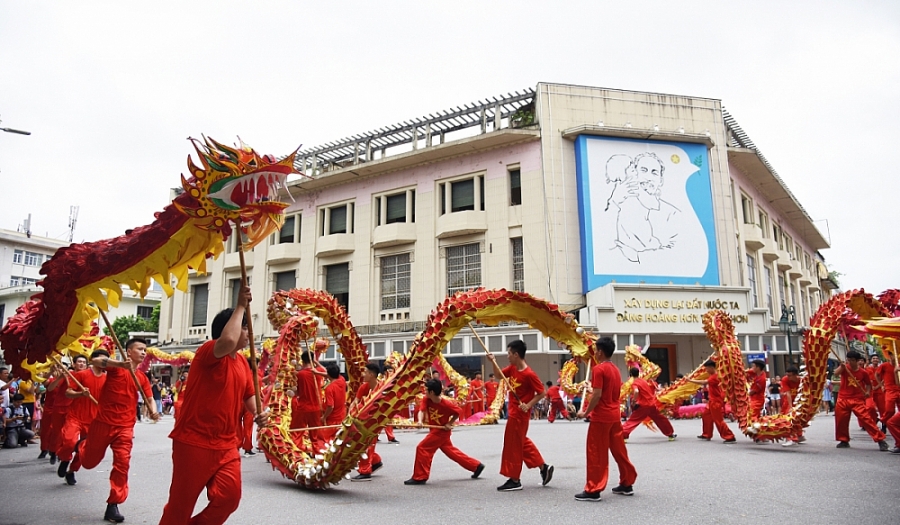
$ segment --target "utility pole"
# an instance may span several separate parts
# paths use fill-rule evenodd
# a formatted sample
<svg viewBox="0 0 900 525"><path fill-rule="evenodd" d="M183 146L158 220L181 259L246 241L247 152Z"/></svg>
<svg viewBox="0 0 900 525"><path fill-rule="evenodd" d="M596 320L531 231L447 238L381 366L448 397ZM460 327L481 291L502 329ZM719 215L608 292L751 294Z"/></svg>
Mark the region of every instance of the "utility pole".
<svg viewBox="0 0 900 525"><path fill-rule="evenodd" d="M70 210L69 223L68 222L69 229L68 242L73 242L74 231L77 221L79 209L79 206L70 206Z"/></svg>

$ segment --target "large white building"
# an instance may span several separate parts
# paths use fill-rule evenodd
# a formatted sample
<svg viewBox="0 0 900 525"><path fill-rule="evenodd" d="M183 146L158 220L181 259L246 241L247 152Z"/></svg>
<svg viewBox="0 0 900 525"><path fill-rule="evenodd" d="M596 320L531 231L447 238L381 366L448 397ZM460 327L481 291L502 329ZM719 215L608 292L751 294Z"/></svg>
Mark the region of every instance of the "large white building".
<svg viewBox="0 0 900 525"><path fill-rule="evenodd" d="M713 305L731 311L747 354L768 353L777 371L782 368L789 341L778 328L783 304L794 307L801 327L832 288L819 251L830 247L796 198L717 99L540 83L536 88L479 102L301 151L297 167L312 177L288 185L293 198L283 230L246 256L255 301L252 307L255 335L276 336L265 317L264 301L274 290L304 287L326 289L344 303L373 360L407 348L433 307L453 292L479 286L523 290L557 303L601 334L615 336L620 348L631 342L647 347L647 355L663 367L662 382L691 370L711 352L699 316ZM222 257L209 264L210 274L190 277L190 291L163 302L159 338L175 342L172 349L194 346L208 337L208 326L214 313L233 304L241 272L233 240ZM566 355L554 342L524 324L480 329L492 350L501 351L510 339L523 338L532 354L528 361L545 380L554 378ZM459 370L481 370L486 361L472 335L460 333L444 353Z"/></svg>

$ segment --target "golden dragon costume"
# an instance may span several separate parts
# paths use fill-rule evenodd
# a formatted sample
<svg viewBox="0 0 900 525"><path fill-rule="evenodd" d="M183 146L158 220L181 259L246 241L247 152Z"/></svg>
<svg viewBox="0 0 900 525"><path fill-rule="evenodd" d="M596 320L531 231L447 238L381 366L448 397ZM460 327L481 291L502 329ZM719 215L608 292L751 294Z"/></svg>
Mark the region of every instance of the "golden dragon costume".
<svg viewBox="0 0 900 525"><path fill-rule="evenodd" d="M294 153L279 161L268 155L260 155L244 145L232 148L206 138L202 141L192 140L201 164L199 167L188 157L189 178L182 177L183 192L148 225L127 231L124 236L96 242L71 245L61 249L41 267L43 291L18 308L0 333L0 341L6 362L12 365L14 374L28 377L54 353L59 353L89 333L100 309L107 311L118 304L125 286L143 298L155 279L169 296L174 292L171 283L174 276L178 290L186 291L189 268L204 274L207 256L217 257L224 249L224 241L232 232L233 223L239 223L248 237L247 248L257 244L283 225L283 213L288 204L277 200L278 190L283 187L289 174L299 174L294 167Z"/></svg>

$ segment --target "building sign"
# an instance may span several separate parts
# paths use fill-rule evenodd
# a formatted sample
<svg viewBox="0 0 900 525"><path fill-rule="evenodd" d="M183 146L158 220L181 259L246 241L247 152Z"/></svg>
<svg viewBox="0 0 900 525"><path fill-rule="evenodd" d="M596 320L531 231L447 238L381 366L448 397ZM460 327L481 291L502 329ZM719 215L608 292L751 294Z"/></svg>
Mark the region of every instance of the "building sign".
<svg viewBox="0 0 900 525"><path fill-rule="evenodd" d="M576 139L575 147L583 260L582 268L585 293L611 282L624 283L719 285L719 280L707 146L700 144L634 140L581 135Z"/></svg>
<svg viewBox="0 0 900 525"><path fill-rule="evenodd" d="M621 311L617 311L616 316L617 322L702 323L702 315L707 311L715 309L727 311L735 324L749 322L749 313L741 310L741 306L737 301L717 299L709 300L702 300L698 298L684 300L654 299L641 299L634 298L625 300Z"/></svg>

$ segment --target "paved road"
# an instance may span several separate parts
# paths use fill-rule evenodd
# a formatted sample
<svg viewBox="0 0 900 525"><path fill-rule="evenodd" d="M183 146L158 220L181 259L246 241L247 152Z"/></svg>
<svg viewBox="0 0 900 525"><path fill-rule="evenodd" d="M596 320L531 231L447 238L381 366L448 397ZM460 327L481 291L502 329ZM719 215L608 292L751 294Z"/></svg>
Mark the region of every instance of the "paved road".
<svg viewBox="0 0 900 525"><path fill-rule="evenodd" d="M633 497L616 496L604 491L602 503L575 502L572 496L584 487L584 439L587 425L582 422L533 422L529 435L556 470L552 483L542 488L537 470L524 471L522 492L499 493L494 489L505 480L498 474L503 424L455 430L454 444L487 465L482 479L471 480L468 473L438 453L428 485L408 487L401 483L411 476L415 445L424 434L417 431L397 432L401 445L378 444L385 466L369 483L344 482L328 492L307 491L273 471L262 455L243 459L244 496L229 524L352 523L465 524L475 522L530 524L569 524L601 520L616 523L770 524L775 523L825 524L900 524L900 456L881 452L862 431L852 430L852 449L834 449L832 416L819 416L808 430L809 444L788 448L777 445L756 445L741 436L735 446L697 440L700 420L673 421L679 440L672 442L643 428L636 429L627 447L639 474ZM37 446L0 452L0 524L78 524L101 523L108 491L109 457L94 470L79 472L77 486L68 487L47 462L36 460ZM131 495L120 508L128 523L157 523L167 496L171 472L169 431L174 423L168 417L158 424L137 424L131 472ZM618 480L613 463L611 481Z"/></svg>

